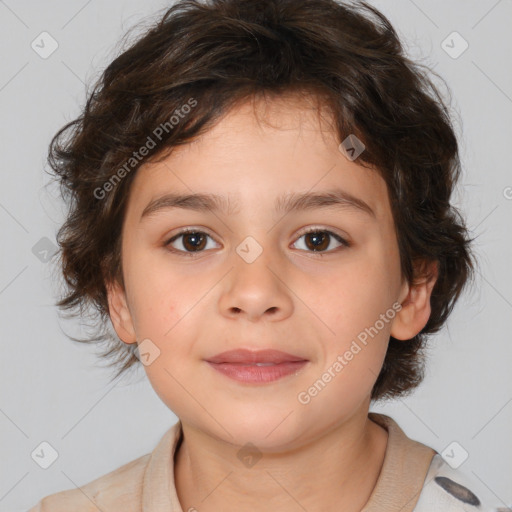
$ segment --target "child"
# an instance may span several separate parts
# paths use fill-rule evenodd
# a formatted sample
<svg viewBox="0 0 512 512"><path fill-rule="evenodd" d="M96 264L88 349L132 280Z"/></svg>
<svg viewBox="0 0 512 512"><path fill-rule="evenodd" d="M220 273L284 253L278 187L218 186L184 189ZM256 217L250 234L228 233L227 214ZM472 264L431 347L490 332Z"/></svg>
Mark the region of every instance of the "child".
<svg viewBox="0 0 512 512"><path fill-rule="evenodd" d="M445 105L427 76L405 56L393 27L381 13L365 3L345 4L331 0L181 0L154 27L109 65L87 102L83 115L63 128L52 141L49 160L70 202L70 213L59 233L63 271L69 290L58 306L81 312L90 306L99 314L98 333L91 341L105 342L119 376L141 361L155 392L179 419L151 452L83 486L44 497L31 511L285 511L455 511L486 510L459 471L452 469L434 449L408 438L391 417L369 412L370 401L403 396L423 380L422 350L428 335L441 329L472 273L472 257L464 222L449 201L460 171L457 143ZM109 321L118 337L109 339Z"/></svg>

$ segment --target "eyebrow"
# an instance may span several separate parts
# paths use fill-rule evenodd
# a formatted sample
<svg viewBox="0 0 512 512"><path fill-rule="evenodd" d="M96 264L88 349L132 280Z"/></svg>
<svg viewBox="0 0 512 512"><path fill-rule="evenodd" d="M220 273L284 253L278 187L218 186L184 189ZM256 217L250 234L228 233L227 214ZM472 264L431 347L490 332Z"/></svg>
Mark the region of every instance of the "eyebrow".
<svg viewBox="0 0 512 512"><path fill-rule="evenodd" d="M287 213L297 211L304 211L323 208L344 209L351 209L358 212L368 214L375 219L375 213L367 203L341 189L333 189L315 193L286 193L276 199L275 206L276 213ZM169 193L152 199L142 212L140 220L161 211L176 208L202 212L221 212L228 216L238 213L237 205L230 201L228 197L215 194L185 194Z"/></svg>

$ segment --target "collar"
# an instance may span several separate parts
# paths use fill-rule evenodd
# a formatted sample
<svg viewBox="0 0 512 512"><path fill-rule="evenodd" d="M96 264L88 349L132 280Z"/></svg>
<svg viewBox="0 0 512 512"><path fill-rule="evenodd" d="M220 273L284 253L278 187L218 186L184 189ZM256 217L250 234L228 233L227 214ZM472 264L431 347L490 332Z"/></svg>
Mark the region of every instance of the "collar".
<svg viewBox="0 0 512 512"><path fill-rule="evenodd" d="M174 475L174 457L176 450L182 439L183 433L181 421L179 419L164 435L152 453L144 475L142 489L142 512L183 512L176 491Z"/></svg>
<svg viewBox="0 0 512 512"><path fill-rule="evenodd" d="M376 484L362 512L412 512L419 498L429 468L436 451L425 445L409 438L391 417L385 415L370 412L368 417L388 431L388 442L382 467Z"/></svg>

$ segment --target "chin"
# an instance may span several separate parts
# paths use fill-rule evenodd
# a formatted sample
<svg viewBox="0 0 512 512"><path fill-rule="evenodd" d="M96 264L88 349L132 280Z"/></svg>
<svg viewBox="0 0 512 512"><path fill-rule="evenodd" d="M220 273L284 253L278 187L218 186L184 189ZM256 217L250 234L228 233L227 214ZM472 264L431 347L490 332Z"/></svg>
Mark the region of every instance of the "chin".
<svg viewBox="0 0 512 512"><path fill-rule="evenodd" d="M220 427L220 433L224 440L235 445L244 446L248 443L252 444L262 451L269 452L280 452L285 448L291 446L301 433L299 427L295 422L294 414L287 415L281 412L274 414L258 414L257 412L251 415L244 415L232 416L229 421L225 420L222 424L229 434Z"/></svg>

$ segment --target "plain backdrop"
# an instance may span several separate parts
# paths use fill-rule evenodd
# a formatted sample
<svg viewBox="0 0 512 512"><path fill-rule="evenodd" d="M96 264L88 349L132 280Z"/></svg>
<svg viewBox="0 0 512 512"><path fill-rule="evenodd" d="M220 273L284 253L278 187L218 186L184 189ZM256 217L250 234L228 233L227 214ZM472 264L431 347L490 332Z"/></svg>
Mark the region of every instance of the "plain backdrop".
<svg viewBox="0 0 512 512"><path fill-rule="evenodd" d="M176 421L176 417L157 397L142 371L116 385L108 385L108 372L99 366L95 349L73 343L62 332L80 333L80 322L60 319L54 303L56 299L55 271L49 258L65 210L55 186L49 186L45 160L50 137L66 122L77 117L84 102L86 90L117 53L116 44L127 29L171 3L160 0L46 0L0 0L0 38L1 46L0 97L1 120L0 185L0 306L2 341L0 363L0 511L26 510L47 494L80 486L152 450L165 431ZM512 138L512 74L510 69L512 2L505 0L417 0L371 1L390 18L411 56L434 68L446 81L453 95L451 106L460 142L464 173L454 199L467 218L479 260L475 286L460 299L445 329L431 339L427 373L424 382L412 396L371 407L375 411L392 416L409 436L441 452L455 440L470 456L458 469L470 478L478 495L497 506L512 505L512 381L511 376L512 262L512 181L510 149ZM47 470L40 467L30 455L46 441L58 452L58 458ZM45 59L33 49L32 42L44 37L46 52L56 40L57 49Z"/></svg>

